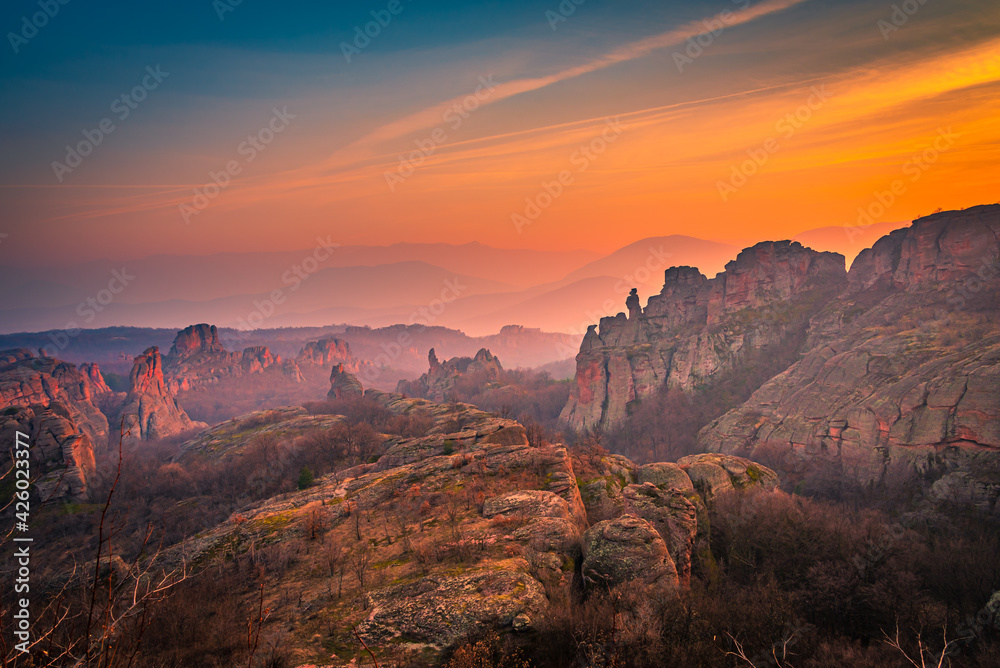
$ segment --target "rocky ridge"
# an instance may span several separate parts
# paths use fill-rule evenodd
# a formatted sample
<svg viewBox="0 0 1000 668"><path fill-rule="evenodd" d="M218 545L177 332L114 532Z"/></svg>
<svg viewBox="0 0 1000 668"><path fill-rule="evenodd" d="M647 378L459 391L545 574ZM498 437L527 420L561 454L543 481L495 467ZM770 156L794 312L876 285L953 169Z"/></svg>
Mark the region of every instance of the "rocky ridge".
<svg viewBox="0 0 1000 668"><path fill-rule="evenodd" d="M300 367L313 366L328 368L341 364L347 372L356 375L366 371L374 371L374 366L370 361L357 359L352 353L348 341L336 338L327 338L307 343L300 351L295 361Z"/></svg>
<svg viewBox="0 0 1000 668"><path fill-rule="evenodd" d="M848 288L812 318L804 358L754 392L749 401L707 426L698 437L703 448L764 458L791 481L834 475L872 484L894 474L918 474L932 483L928 493L931 500L971 502L989 512L1000 498L1000 302L1000 205L932 215L886 236L858 256L848 276Z"/></svg>
<svg viewBox="0 0 1000 668"><path fill-rule="evenodd" d="M463 404L443 404L370 390L365 395L396 415L422 415L434 424L424 436L413 438L386 437L378 460L318 479L313 487L241 509L225 523L172 550L167 558L205 566L220 558L305 537L320 523L326 530L326 545L338 545L349 555L369 554L372 567L360 598L339 598L328 577L306 556L283 580L312 612L306 617L281 606L272 607L287 625L296 661L331 663L330 647L351 647L334 652L333 665L347 665L358 646L347 634L353 626L370 647L438 653L470 633L494 628L526 630L546 611L553 596L562 596L577 586L606 587L641 579L667 591L687 583L697 540L705 540L709 531L705 507L714 494L727 493L721 479L706 487L709 470L728 480L728 490L747 487L774 489L776 476L764 468L735 456L708 455L683 463L639 467L621 456L581 461L560 444L530 445L522 425ZM334 618L345 635L328 646L317 640ZM281 584L268 596L284 596Z"/></svg>
<svg viewBox="0 0 1000 668"><path fill-rule="evenodd" d="M735 370L755 351L792 345L811 317L833 296L847 287L847 276L841 254L816 252L792 241L763 242L744 250L712 280L691 267L667 268L661 294L650 297L644 310L634 288L626 301L627 312L602 320L588 329L577 356L577 371L571 395L559 419L574 429L605 427L621 422L627 415L631 404L667 387L690 391L710 382L721 373Z"/></svg>
<svg viewBox="0 0 1000 668"><path fill-rule="evenodd" d="M499 360L487 349L481 348L474 357L455 357L440 363L433 348L428 353L429 370L414 381L401 380L397 387L397 393L429 399L433 401L442 402L450 398L457 383L464 378L475 378L478 384L499 382L503 373L503 368Z"/></svg>
<svg viewBox="0 0 1000 668"><path fill-rule="evenodd" d="M267 346L250 346L239 352L228 352L220 342L216 325L199 324L188 327L178 333L168 354L164 359L164 377L171 391L175 393L208 387L226 378L236 378L251 374L280 374L283 378L298 382L305 381L301 371L295 360L282 360L281 355L273 355Z"/></svg>
<svg viewBox="0 0 1000 668"><path fill-rule="evenodd" d="M59 403L72 423L85 433L90 441L103 446L108 442L109 434L108 419L97 404L114 394L106 384L97 365L82 365L78 368L74 365L51 357L37 356L25 349L14 349L0 352L0 404L4 407L46 407L53 403Z"/></svg>

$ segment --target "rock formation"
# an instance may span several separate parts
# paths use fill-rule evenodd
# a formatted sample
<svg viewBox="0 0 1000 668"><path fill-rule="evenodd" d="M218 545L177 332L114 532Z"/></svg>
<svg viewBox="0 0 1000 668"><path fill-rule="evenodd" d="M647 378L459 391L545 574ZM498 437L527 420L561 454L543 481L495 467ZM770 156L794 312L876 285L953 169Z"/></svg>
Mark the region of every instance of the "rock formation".
<svg viewBox="0 0 1000 668"><path fill-rule="evenodd" d="M707 503L681 465L659 464L641 468L623 457L609 456L583 461L558 444L529 445L524 426L462 403L440 403L370 390L365 395L394 415L420 416L433 424L426 435L413 438L386 437L379 456L346 471L318 479L312 487L248 506L222 524L163 554L165 566L182 560L203 568L253 545L272 544L300 534L307 521L323 521L329 542L352 552L371 549L370 562L379 564L379 577L367 579L363 607L330 595L326 557L318 550L295 569L295 591L326 618L338 620L337 641L347 641L354 627L367 644L435 657L472 633L497 629L527 630L546 613L551 599L567 596L575 585L597 589L637 580L668 590L685 586L697 550L707 550L708 522ZM732 477L732 491L752 468L762 494L768 492L775 474L740 458L711 455L712 462ZM229 447L246 427L237 420L199 436L198 445L182 449L186 456L209 456L217 446ZM250 439L264 429L276 434L295 433L308 421L334 418L287 409L287 420L255 420ZM312 622L293 608L275 610L293 638L304 637ZM587 490L598 487L612 512L606 516ZM392 540L382 540L383 526L391 526ZM638 471L660 483L638 482Z"/></svg>
<svg viewBox="0 0 1000 668"><path fill-rule="evenodd" d="M577 373L571 396L561 415L562 422L576 429L610 426L626 418L630 403L648 397L664 387L690 390L709 382L720 373L735 370L754 351L790 345L824 303L847 286L843 255L813 251L795 242L763 242L741 252L719 275L710 280L692 267L673 267L665 271L665 283L660 295L650 297L644 310L634 289L626 300L628 315L621 313L589 328L577 356Z"/></svg>
<svg viewBox="0 0 1000 668"><path fill-rule="evenodd" d="M327 338L307 343L299 353L296 359L301 365L310 365L324 367L343 363L350 371L350 365L355 362L348 343L343 340L335 338Z"/></svg>
<svg viewBox="0 0 1000 668"><path fill-rule="evenodd" d="M181 407L164 378L162 359L158 348L153 346L135 358L133 368L130 375L130 389L120 410L120 415L125 418L126 429L131 427L133 436L146 440L162 438L195 429L207 427L204 423L192 421Z"/></svg>
<svg viewBox="0 0 1000 668"><path fill-rule="evenodd" d="M363 396L364 392L362 385L356 376L346 371L343 364L338 364L333 366L330 379L331 388L328 394L328 399L340 400L354 398L359 398Z"/></svg>
<svg viewBox="0 0 1000 668"><path fill-rule="evenodd" d="M607 590L632 581L655 585L678 586L678 578L675 566L662 536L648 521L633 515L626 515L616 519L599 522L589 529L584 536L582 571L584 580L588 587Z"/></svg>
<svg viewBox="0 0 1000 668"><path fill-rule="evenodd" d="M456 357L440 363L433 348L428 353L429 371L413 381L402 380L398 383L397 392L406 395L424 398L440 402L449 400L457 383L465 379L481 386L500 381L503 375L503 368L499 361L487 348L480 349L474 357Z"/></svg>
<svg viewBox="0 0 1000 668"><path fill-rule="evenodd" d="M167 356L171 360L183 360L194 356L215 355L221 355L227 353L219 340L217 326L205 324L199 324L188 327L178 333Z"/></svg>
<svg viewBox="0 0 1000 668"><path fill-rule="evenodd" d="M50 357L38 357L26 349L14 349L0 352L0 407L48 406L54 402L61 404L74 425L85 433L93 444L104 446L109 439L109 426L107 418L97 403L114 394L107 386L97 365L83 365L78 369L75 365Z"/></svg>
<svg viewBox="0 0 1000 668"><path fill-rule="evenodd" d="M220 342L216 326L205 324L191 325L178 333L168 354L164 359L164 377L171 391L175 393L208 387L224 379L240 377L251 374L276 374L282 376L283 380L297 383L305 381L296 360L282 360L280 355L273 355L267 346L250 346L239 352L228 352Z"/></svg>
<svg viewBox="0 0 1000 668"><path fill-rule="evenodd" d="M78 428L71 417L68 407L60 402L52 401L46 407L39 404L28 407L8 407L0 417L0 438L5 443L14 444L17 431L27 435L30 448L31 473L34 478L34 492L39 500L60 499L70 501L83 501L87 499L90 484L96 470L94 445L86 432ZM10 466L11 449L3 454L4 468Z"/></svg>
<svg viewBox="0 0 1000 668"><path fill-rule="evenodd" d="M896 472L918 473L932 484L928 493L931 499L970 502L988 510L1000 497L1000 243L1000 205L932 215L886 236L858 256L848 276L848 288L812 318L803 358L757 390L749 401L704 428L698 439L705 449L765 458L791 483L822 484L824 476L872 483Z"/></svg>

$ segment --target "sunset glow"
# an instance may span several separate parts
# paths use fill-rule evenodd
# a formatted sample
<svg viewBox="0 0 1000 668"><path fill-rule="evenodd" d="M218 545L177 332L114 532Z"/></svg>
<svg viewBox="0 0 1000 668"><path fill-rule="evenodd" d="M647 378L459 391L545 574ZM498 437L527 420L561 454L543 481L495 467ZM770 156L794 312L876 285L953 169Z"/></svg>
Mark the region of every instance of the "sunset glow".
<svg viewBox="0 0 1000 668"><path fill-rule="evenodd" d="M807 229L864 222L858 213L901 177L908 187L876 221L906 221L941 207L956 208L995 200L1000 132L1000 9L980 2L927 4L894 31L890 7L868 1L825 5L806 0L753 4L720 2L623 13L591 4L551 27L543 12L518 5L516 25L439 43L419 33L433 17L408 4L368 47L346 58L340 47L366 13L352 10L323 28L324 45L299 25L287 45L255 44L249 36L206 39L206 44L120 44L101 53L48 54L43 64L27 62L48 46L44 34L12 55L4 93L6 106L43 105L38 119L21 118L3 160L3 197L13 231L2 251L10 262L144 255L195 249L200 253L301 248L322 232L346 244L392 241L481 243L510 248L582 248L605 253L642 237L679 233L736 243L749 238L787 238ZM68 153L109 112L103 101L137 80L148 62L170 74L116 127L80 166L57 174ZM266 10L246 6L224 16L219 35L235 35L266 19ZM97 63L112 57L131 63L100 86L87 82ZM56 95L53 81L72 78L89 89L74 105ZM911 165L945 131L953 138L927 162ZM284 109L286 127L271 135L267 124ZM618 28L642 17L644 37ZM500 7L478 10L486 22ZM218 21L213 12L203 11L202 21ZM620 128L602 138L610 120Z"/></svg>

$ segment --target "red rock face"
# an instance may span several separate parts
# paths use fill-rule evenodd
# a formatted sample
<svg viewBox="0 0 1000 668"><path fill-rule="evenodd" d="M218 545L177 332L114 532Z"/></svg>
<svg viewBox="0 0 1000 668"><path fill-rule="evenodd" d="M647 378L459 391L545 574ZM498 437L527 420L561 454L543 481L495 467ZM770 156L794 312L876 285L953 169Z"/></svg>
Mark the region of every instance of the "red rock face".
<svg viewBox="0 0 1000 668"><path fill-rule="evenodd" d="M896 231L880 240L870 249L862 252L851 268L850 282L853 290L865 289L877 284L904 290L921 290L934 283L958 281L985 274L995 275L997 264L1000 259L1000 218L995 207L984 206L961 211L936 214L916 221L911 227Z"/></svg>
<svg viewBox="0 0 1000 668"><path fill-rule="evenodd" d="M205 324L191 325L178 333L167 357L174 359L183 359L200 353L217 354L226 352L219 340L216 326Z"/></svg>
<svg viewBox="0 0 1000 668"><path fill-rule="evenodd" d="M928 498L960 497L990 510L1000 499L1000 400L1000 303L995 299L1000 292L1000 205L930 216L884 237L860 255L850 270L850 287L813 318L802 360L761 386L746 403L707 426L698 437L703 448L723 452L748 452L781 463L787 479L814 479L830 463L864 483L878 482L889 468L944 476L930 484ZM971 303L953 298L965 294Z"/></svg>
<svg viewBox="0 0 1000 668"><path fill-rule="evenodd" d="M66 407L73 422L86 433L91 441L102 445L107 442L109 432L107 418L95 403L97 396L110 391L95 365L81 367L82 371L74 365L49 357L37 357L24 348L0 352L0 407L19 406L24 407L36 405L45 407L56 401Z"/></svg>
<svg viewBox="0 0 1000 668"><path fill-rule="evenodd" d="M577 380L560 420L578 429L609 425L625 419L628 402L650 396L666 385L686 390L710 380L717 373L735 368L748 351L781 343L825 303L847 286L844 259L840 254L815 252L794 241L763 242L743 251L716 278L708 279L693 267L672 267L665 272L665 284L659 295L650 298L644 311L637 308L638 299L630 295L626 305L631 315L601 319L599 333L589 329L577 357Z"/></svg>
<svg viewBox="0 0 1000 668"><path fill-rule="evenodd" d="M121 409L121 414L125 419L126 428L132 427L132 436L147 440L165 437L202 427L206 425L192 421L181 407L164 379L162 359L158 348L154 346L135 358L133 368L130 374L130 390Z"/></svg>
<svg viewBox="0 0 1000 668"><path fill-rule="evenodd" d="M273 372L300 382L306 381L297 363L293 360L282 361L280 355L273 355L267 346L250 346L239 352L229 352L220 344L216 327L203 324L191 326L178 333L169 355L164 359L163 374L169 390L173 393L203 388L216 383L225 378L240 377L246 374L264 373L268 369L274 368Z"/></svg>

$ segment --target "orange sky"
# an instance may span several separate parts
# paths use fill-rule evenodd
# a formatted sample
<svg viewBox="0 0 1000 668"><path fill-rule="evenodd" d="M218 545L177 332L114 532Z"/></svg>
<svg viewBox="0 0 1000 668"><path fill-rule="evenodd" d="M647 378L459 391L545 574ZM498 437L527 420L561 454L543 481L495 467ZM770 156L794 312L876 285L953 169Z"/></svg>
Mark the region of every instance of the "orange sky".
<svg viewBox="0 0 1000 668"><path fill-rule="evenodd" d="M278 95L272 87L279 65L304 67L302 54L282 55L259 76L270 84L255 100L193 99L163 83L161 106L125 125L60 185L53 181L50 162L61 157L57 144L2 188L10 234L0 247L4 262L39 261L38 244L47 243L45 258L138 257L159 252L203 252L304 248L320 233L343 244L412 241L464 243L472 240L499 247L582 248L607 252L646 236L677 233L726 241L787 238L810 228L857 224L859 207L877 213L875 221L906 221L933 211L996 202L1000 166L1000 8L991 3L929 4L885 40L877 24L892 12L882 3L854 3L839 9L804 0L779 0L732 11L732 21L680 72L676 63L689 38L704 30L701 20L649 27L631 40L624 29L596 37L584 20L548 35L536 33L371 55L344 83L334 74L298 75ZM249 164L239 146L248 133L266 127L276 107L296 116ZM234 160L241 172L202 210L197 209L196 191ZM400 160L418 144L436 146L413 171L398 171ZM220 55L250 67L244 53ZM872 206L895 186L889 206ZM446 111L464 102L467 114Z"/></svg>

